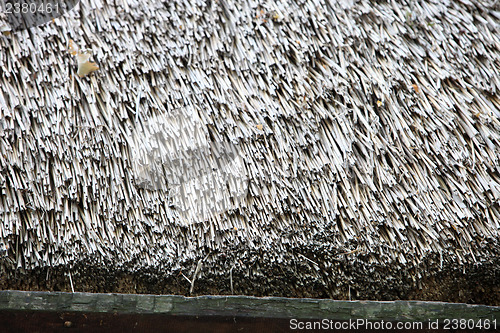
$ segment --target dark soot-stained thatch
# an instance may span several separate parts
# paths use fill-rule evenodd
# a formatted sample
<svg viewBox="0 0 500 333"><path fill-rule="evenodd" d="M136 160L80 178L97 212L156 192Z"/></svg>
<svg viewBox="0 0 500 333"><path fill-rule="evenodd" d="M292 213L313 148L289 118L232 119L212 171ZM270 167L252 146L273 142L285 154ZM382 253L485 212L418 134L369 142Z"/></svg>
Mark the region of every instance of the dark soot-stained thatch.
<svg viewBox="0 0 500 333"><path fill-rule="evenodd" d="M44 25L21 31L10 31L6 21L0 21L0 215L1 288L170 293L205 293L386 299L415 298L500 304L500 37L500 6L498 1L331 1L129 0L119 1L83 0L74 10ZM197 117L211 141L224 141L238 147L244 160L248 189L243 199L219 214L192 221L171 204L170 186L144 186L132 163L138 152L130 139L152 119L161 118L174 109L180 117ZM80 79L75 59L67 51L70 40L89 53L100 69ZM179 139L179 147L189 143Z"/></svg>

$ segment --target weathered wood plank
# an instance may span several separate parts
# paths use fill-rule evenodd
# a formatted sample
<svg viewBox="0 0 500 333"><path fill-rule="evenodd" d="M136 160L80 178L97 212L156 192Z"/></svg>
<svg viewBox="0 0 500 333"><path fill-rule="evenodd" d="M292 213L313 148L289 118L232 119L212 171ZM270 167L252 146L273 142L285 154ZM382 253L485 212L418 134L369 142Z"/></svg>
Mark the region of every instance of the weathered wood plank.
<svg viewBox="0 0 500 333"><path fill-rule="evenodd" d="M70 312L95 313L144 314L161 314L181 316L225 316L264 318L292 318L329 319L338 321L362 319L371 320L424 321L439 319L487 319L500 321L500 307L457 303L402 301L381 302L377 301L341 301L322 299L303 299L272 297L263 298L244 296L210 296L190 297L166 295L106 294L50 292L0 291L0 311L10 310Z"/></svg>

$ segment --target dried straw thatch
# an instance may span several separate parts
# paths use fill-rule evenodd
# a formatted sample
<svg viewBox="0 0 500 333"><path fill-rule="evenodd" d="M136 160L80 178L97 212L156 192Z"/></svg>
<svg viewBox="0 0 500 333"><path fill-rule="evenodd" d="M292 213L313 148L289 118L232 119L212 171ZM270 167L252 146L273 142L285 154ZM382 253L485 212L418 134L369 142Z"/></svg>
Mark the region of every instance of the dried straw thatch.
<svg viewBox="0 0 500 333"><path fill-rule="evenodd" d="M44 288L44 283L70 272L72 286L77 290L114 291L117 277L129 276L132 282L123 291L205 292L373 298L447 298L445 294L425 292L425 286L453 286L470 278L471 284L489 292L487 302L500 302L500 206L500 7L497 1L402 1L340 1L120 0L83 0L74 10L44 25L21 31L9 31L5 18L0 23L0 247L3 287ZM187 219L173 204L168 181L161 186L143 186L133 159L140 153L131 138L154 119L162 119L173 110L181 117L195 117L212 142L226 142L238 148L244 162L247 191L242 199L207 217ZM100 69L78 77L78 62L67 50L70 40L87 52ZM150 282L169 281L157 289L147 286ZM184 148L190 140L181 138L176 143Z"/></svg>

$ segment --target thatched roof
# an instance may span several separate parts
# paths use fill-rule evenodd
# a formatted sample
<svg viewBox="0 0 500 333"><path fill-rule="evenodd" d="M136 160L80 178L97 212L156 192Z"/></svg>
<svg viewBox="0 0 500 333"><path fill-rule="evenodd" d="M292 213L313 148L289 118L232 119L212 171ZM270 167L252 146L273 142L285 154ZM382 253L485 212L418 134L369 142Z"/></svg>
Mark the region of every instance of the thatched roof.
<svg viewBox="0 0 500 333"><path fill-rule="evenodd" d="M500 260L499 248L500 222L500 7L497 1L276 1L266 2L217 0L197 1L120 1L82 0L75 9L49 23L21 31L10 31L4 17L0 41L0 262L6 287L67 289L69 285L46 287L50 274L71 273L73 286L80 291L113 291L118 274L129 274L145 291L258 294L262 295L446 299L446 294L424 289L456 286L469 278L475 289L480 284L486 291L486 302L499 302ZM188 180L160 173L169 146L175 158L192 166L197 157L203 161ZM100 69L79 78L76 59L67 51L70 40L88 53ZM211 193L209 166L223 171L221 195ZM190 185L200 191L197 195L185 194L178 200L179 188ZM147 279L171 281L157 290L148 286ZM166 132L172 131L155 146L145 139ZM199 205L197 200L206 200L205 212L188 213ZM227 169L232 170L236 185L227 185ZM244 170L225 167L238 159ZM221 164L217 153L230 151ZM193 132L200 134L201 141L193 141ZM25 276L19 284L10 277ZM186 169L173 167L172 174ZM125 290L135 290L132 282Z"/></svg>

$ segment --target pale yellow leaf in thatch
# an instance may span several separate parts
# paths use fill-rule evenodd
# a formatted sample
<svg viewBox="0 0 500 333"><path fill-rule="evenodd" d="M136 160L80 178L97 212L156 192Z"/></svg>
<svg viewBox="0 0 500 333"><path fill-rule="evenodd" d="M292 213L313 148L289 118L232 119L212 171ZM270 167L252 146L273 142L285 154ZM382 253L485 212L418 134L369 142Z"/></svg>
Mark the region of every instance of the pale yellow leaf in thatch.
<svg viewBox="0 0 500 333"><path fill-rule="evenodd" d="M69 40L68 51L71 55L76 56L78 64L78 70L77 72L78 76L83 77L94 71L96 71L99 67L94 63L89 61L90 55L81 51L79 47L75 44L73 40Z"/></svg>
<svg viewBox="0 0 500 333"><path fill-rule="evenodd" d="M10 35L11 31L10 27L7 24L3 23L0 22L0 31L3 35L7 36Z"/></svg>
<svg viewBox="0 0 500 333"><path fill-rule="evenodd" d="M419 88L417 84L412 84L412 86L416 93L419 93Z"/></svg>
<svg viewBox="0 0 500 333"><path fill-rule="evenodd" d="M256 125L257 129L262 130L263 130L263 125L262 124L258 124Z"/></svg>
<svg viewBox="0 0 500 333"><path fill-rule="evenodd" d="M72 55L75 56L79 53L79 47L75 44L73 40L69 40L68 52Z"/></svg>
<svg viewBox="0 0 500 333"><path fill-rule="evenodd" d="M376 102L378 107L381 107L383 104L383 102L379 100L377 100L377 102Z"/></svg>
<svg viewBox="0 0 500 333"><path fill-rule="evenodd" d="M94 71L95 71L100 68L94 63L89 61L90 55L88 54L83 53L79 53L77 56L78 62L78 70L77 74L81 77L83 77Z"/></svg>

